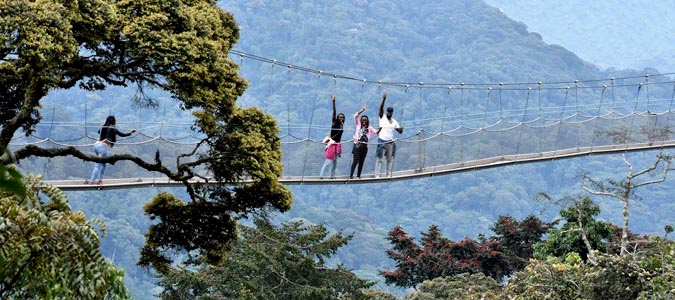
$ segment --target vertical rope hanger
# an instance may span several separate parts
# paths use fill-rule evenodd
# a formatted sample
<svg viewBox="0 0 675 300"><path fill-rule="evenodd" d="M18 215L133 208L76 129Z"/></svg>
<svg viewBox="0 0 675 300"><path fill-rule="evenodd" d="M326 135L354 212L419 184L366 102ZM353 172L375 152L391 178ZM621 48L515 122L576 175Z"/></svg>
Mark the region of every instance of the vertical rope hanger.
<svg viewBox="0 0 675 300"><path fill-rule="evenodd" d="M421 171L424 169L426 162L426 150L425 130L422 128L417 132L418 151L417 170ZM420 106L422 103L423 97L423 87L424 83L419 81L419 90ZM393 166L394 162L392 162L392 170ZM419 124L414 124L417 125Z"/></svg>
<svg viewBox="0 0 675 300"><path fill-rule="evenodd" d="M576 104L575 109L575 115L579 116L580 115L579 111L579 107L578 88L578 80L574 80L575 92L575 100ZM577 143L576 144L578 150L580 146L580 134L579 127L581 126L577 125L582 123L577 123L575 136L576 138Z"/></svg>
<svg viewBox="0 0 675 300"><path fill-rule="evenodd" d="M290 121L290 101L288 101L286 102L287 110L287 135L290 136L291 136L290 129L291 126ZM287 72L288 80L290 83L291 79L291 70L290 66L287 66Z"/></svg>
<svg viewBox="0 0 675 300"><path fill-rule="evenodd" d="M504 124L503 114L502 99L502 90L503 84L504 83L500 82L498 83L499 93L498 97L499 103L499 112L500 116L499 123ZM504 140L503 136L504 134L504 130L500 129L499 133L500 137L500 156L504 157Z"/></svg>
<svg viewBox="0 0 675 300"><path fill-rule="evenodd" d="M538 105L539 109L538 116L540 118L544 117L542 115L541 90L541 87L542 83L540 80L537 84L538 96ZM539 153L541 154L543 151L543 136L540 136L539 139ZM539 128L539 131L541 131L541 128Z"/></svg>
<svg viewBox="0 0 675 300"><path fill-rule="evenodd" d="M560 115L558 130L555 140L555 146L553 152L553 157L554 159L556 155L555 155L559 147L559 143L561 130L564 115L570 87L566 85L565 90L566 90L565 94L565 98L564 98L562 110Z"/></svg>
<svg viewBox="0 0 675 300"><path fill-rule="evenodd" d="M50 141L52 141L51 136L54 124L55 109L56 107L54 106L52 110L52 113L50 125L47 138ZM46 178L47 176L47 172L46 174L47 166L51 164L51 157L47 159L47 161L43 164L43 168L42 175L43 173Z"/></svg>
<svg viewBox="0 0 675 300"><path fill-rule="evenodd" d="M653 135L657 129L658 115L659 114L651 113L650 108L650 102L649 81L649 75L645 75L645 86L646 98L647 118L654 117L654 121L651 129L647 128L647 135L649 140L647 140L651 143L655 141L654 139L659 137ZM646 126L652 125L652 124L647 123L649 124Z"/></svg>
<svg viewBox="0 0 675 300"><path fill-rule="evenodd" d="M636 94L636 98L634 108L631 119L630 125L626 132L626 134L623 141L625 146L627 147L631 138L631 136L633 129L635 117L637 116L637 110L639 99L640 92L643 86L643 83L638 83L638 88Z"/></svg>
<svg viewBox="0 0 675 300"><path fill-rule="evenodd" d="M492 87L488 87L488 93L486 102L484 115L483 120L483 126L487 126L487 115L488 113L491 96L492 91ZM480 128L481 134L479 140L476 156L476 159L480 159L481 146L482 146L485 128L483 127Z"/></svg>
<svg viewBox="0 0 675 300"><path fill-rule="evenodd" d="M672 108L673 102L675 99L675 81L673 81L673 91L671 95L671 99L669 105L668 112L668 116L666 124L669 124L666 126L669 126L672 112ZM669 127L666 127L667 131L666 134L668 135L670 132Z"/></svg>
<svg viewBox="0 0 675 300"><path fill-rule="evenodd" d="M452 89L452 86L448 86L445 99L444 104L443 112L441 120L441 125L438 136L443 139L447 138L444 126L447 112L447 107L448 103L450 100L450 93ZM434 151L434 158L437 162L438 160L438 156L441 151ZM450 145L445 149L451 149ZM451 139L448 139L449 144ZM439 143L442 144L443 142Z"/></svg>
<svg viewBox="0 0 675 300"><path fill-rule="evenodd" d="M409 101L408 100L408 96L407 91L409 87L409 85L407 84L405 85L404 94L404 105L401 105L401 119L403 119L403 115L405 110L405 103L406 105ZM392 172L388 174L391 178L395 165L396 159L393 159L392 162ZM386 169L386 165L385 164L385 169ZM422 84L421 81L420 84ZM386 170L385 171L386 174Z"/></svg>
<svg viewBox="0 0 675 300"><path fill-rule="evenodd" d="M319 102L318 95L318 90L321 78L322 72L323 71L319 71L317 78L317 87L315 90L315 100L312 106L312 109L310 114L310 118L308 130L307 135L307 142L305 148L304 161L303 163L302 174L301 178L304 179L308 157L308 151L309 149L313 144L311 140L311 133L313 121L314 114L316 106L316 103Z"/></svg>
<svg viewBox="0 0 675 300"><path fill-rule="evenodd" d="M594 130L592 134L591 147L590 145L591 152L592 152L595 145L595 138L598 134L598 125L600 117L605 91L606 91L607 85L603 85L602 88L599 104L598 109L596 116L597 116L596 122Z"/></svg>
<svg viewBox="0 0 675 300"><path fill-rule="evenodd" d="M525 127L525 120L527 113L529 105L529 102L531 89L529 86L527 89L526 105L523 114L522 119L520 124L521 128L518 139L515 153L516 157L516 161L519 153L519 150L522 136L522 132Z"/></svg>
<svg viewBox="0 0 675 300"><path fill-rule="evenodd" d="M463 120L464 122L464 111L463 107L464 99L464 83L463 81L460 85L461 92L460 99L460 127L464 127ZM460 160L462 167L464 164L464 151L463 151L465 143L460 143Z"/></svg>

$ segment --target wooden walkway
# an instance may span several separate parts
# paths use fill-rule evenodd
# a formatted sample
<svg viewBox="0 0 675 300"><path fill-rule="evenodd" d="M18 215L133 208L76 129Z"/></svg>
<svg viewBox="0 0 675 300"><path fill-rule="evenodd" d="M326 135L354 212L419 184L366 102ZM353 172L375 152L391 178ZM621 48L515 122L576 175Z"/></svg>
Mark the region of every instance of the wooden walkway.
<svg viewBox="0 0 675 300"><path fill-rule="evenodd" d="M569 158L589 155L644 151L649 150L675 147L675 140L653 142L651 143L642 143L618 145L612 145L589 147L582 147L545 152L508 155L423 168L419 169L396 171L390 176L386 177L375 178L373 174L367 174L361 178L350 179L346 176L342 176L331 179L326 178L321 179L317 176L284 176L279 179L281 183L287 185L317 185L340 184L359 184L407 180L448 174L503 166ZM174 187L183 186L182 182L173 181L166 178L159 177L157 178L132 178L104 179L104 184L100 185L94 184L86 184L84 180L47 180L43 182L52 185L66 191L77 190L99 190L122 189L150 187ZM245 179L242 183L249 181ZM197 183L201 181L191 181Z"/></svg>

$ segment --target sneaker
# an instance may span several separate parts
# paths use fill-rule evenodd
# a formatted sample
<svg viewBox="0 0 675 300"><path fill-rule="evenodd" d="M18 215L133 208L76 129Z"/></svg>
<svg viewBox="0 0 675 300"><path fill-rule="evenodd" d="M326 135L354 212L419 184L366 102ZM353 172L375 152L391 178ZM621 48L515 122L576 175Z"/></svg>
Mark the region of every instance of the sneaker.
<svg viewBox="0 0 675 300"><path fill-rule="evenodd" d="M320 178L319 176L319 179L323 179L325 178L321 176Z"/></svg>
<svg viewBox="0 0 675 300"><path fill-rule="evenodd" d="M94 183L95 184L101 185L104 183L102 182L104 181L100 180Z"/></svg>
<svg viewBox="0 0 675 300"><path fill-rule="evenodd" d="M377 173L376 175L375 173L374 178L380 178L380 177Z"/></svg>

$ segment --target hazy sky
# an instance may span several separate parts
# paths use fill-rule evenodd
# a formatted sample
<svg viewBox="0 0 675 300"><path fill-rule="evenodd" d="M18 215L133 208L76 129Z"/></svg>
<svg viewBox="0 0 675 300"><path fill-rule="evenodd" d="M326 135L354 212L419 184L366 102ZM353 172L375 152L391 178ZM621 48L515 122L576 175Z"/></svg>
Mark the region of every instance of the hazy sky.
<svg viewBox="0 0 675 300"><path fill-rule="evenodd" d="M602 68L611 67L641 69L645 67L653 67L664 73L675 71L675 0L603 0L599 1L577 0L484 0L487 4L500 8L508 17L526 24L529 31L540 33L546 43L560 45L574 52L581 58Z"/></svg>

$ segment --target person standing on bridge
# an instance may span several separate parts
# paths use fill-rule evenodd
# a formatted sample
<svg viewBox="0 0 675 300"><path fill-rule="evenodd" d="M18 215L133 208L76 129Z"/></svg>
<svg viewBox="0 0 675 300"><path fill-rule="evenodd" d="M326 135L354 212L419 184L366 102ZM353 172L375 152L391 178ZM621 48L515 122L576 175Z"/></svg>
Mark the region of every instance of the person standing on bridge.
<svg viewBox="0 0 675 300"><path fill-rule="evenodd" d="M106 119L101 129L98 131L99 135L99 139L94 145L94 151L97 156L102 158L107 157L111 149L115 145L117 135L124 137L129 136L137 130L133 129L127 133L122 132L115 128L116 120L114 116L110 115ZM93 170L89 183L92 184L102 184L102 178L106 167L106 163L99 163L97 162Z"/></svg>
<svg viewBox="0 0 675 300"><path fill-rule="evenodd" d="M354 114L354 121L356 128L353 138L354 145L352 150L353 156L350 172L350 179L353 179L353 174L356 167L358 166L357 178L360 178L365 160L368 150L368 143L371 133L377 134L378 130L369 125L369 119L367 115L360 116L368 107L364 105L361 109Z"/></svg>
<svg viewBox="0 0 675 300"><path fill-rule="evenodd" d="M345 116L342 112L336 115L335 96L331 94L332 108L332 122L330 134L323 142L327 145L325 149L325 157L326 159L321 169L320 178L323 179L324 173L326 168L331 165L331 179L335 178L335 173L337 166L337 161L340 156L341 158L342 148L341 140L345 120Z"/></svg>
<svg viewBox="0 0 675 300"><path fill-rule="evenodd" d="M378 143L376 152L375 175L378 179L380 174L383 156L386 156L386 163L385 176L391 176L393 165L393 161L396 150L396 146L394 136L394 130L400 134L403 132L403 128L399 124L393 117L394 107L387 107L385 115L384 108L387 95L384 91L379 108L379 124Z"/></svg>

